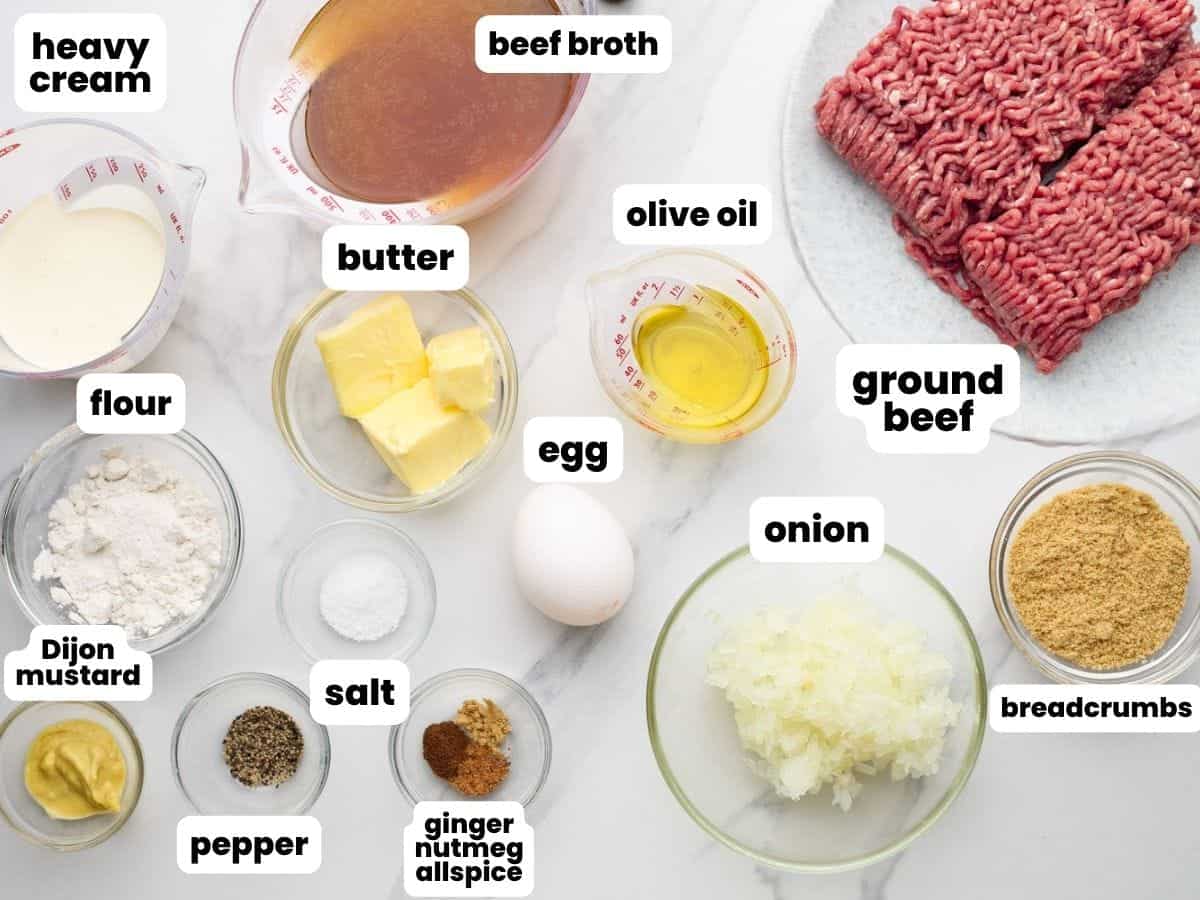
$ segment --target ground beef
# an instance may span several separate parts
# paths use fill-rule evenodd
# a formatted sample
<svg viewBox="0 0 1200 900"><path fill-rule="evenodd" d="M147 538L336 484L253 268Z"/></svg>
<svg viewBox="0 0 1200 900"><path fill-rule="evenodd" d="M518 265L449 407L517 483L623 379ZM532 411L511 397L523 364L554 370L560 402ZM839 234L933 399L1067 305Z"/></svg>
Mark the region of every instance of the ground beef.
<svg viewBox="0 0 1200 900"><path fill-rule="evenodd" d="M1081 345L1083 335L1105 317L1133 306L1152 277L1171 266L1186 248L1200 239L1200 51L1190 47L1082 150L1045 187L1039 187L1028 204L968 230L961 245L967 273L1002 326L1030 351L1041 371L1050 372Z"/></svg>
<svg viewBox="0 0 1200 900"><path fill-rule="evenodd" d="M888 27L871 41L845 71L826 86L816 107L819 131L858 173L882 192L896 212L896 225L910 253L942 288L956 296L1007 343L1021 341L964 272L960 245L967 228L1028 204L1040 188L1045 173L1104 125L1163 68L1187 37L1194 14L1188 0L941 0L917 12L897 8Z"/></svg>

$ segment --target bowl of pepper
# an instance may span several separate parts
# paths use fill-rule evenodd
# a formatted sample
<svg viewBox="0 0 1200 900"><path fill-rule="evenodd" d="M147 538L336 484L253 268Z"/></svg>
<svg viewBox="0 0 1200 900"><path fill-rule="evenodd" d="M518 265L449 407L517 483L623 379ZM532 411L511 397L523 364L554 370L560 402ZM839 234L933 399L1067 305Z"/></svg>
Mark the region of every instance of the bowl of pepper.
<svg viewBox="0 0 1200 900"><path fill-rule="evenodd" d="M552 753L549 725L536 699L524 688L506 675L483 669L456 669L434 677L413 690L409 719L393 728L389 737L389 756L395 781L408 802L484 799L495 801L515 801L528 806L539 793L548 775Z"/></svg>
<svg viewBox="0 0 1200 900"><path fill-rule="evenodd" d="M331 752L328 730L310 717L308 696L289 681L264 673L239 673L222 678L200 691L184 708L176 724L172 740L172 764L177 784L196 812L206 815L301 815L307 812L321 795L330 770Z"/></svg>

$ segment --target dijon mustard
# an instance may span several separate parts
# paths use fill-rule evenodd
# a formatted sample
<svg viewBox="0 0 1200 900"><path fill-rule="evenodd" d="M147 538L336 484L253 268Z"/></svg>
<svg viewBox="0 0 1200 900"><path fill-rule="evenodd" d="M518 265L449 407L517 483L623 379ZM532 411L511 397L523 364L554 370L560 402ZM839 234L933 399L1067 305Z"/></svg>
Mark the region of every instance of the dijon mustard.
<svg viewBox="0 0 1200 900"><path fill-rule="evenodd" d="M84 719L68 719L44 728L31 743L26 754L24 776L27 792L54 819L73 820L120 811L126 776L125 758L112 735L103 725Z"/></svg>

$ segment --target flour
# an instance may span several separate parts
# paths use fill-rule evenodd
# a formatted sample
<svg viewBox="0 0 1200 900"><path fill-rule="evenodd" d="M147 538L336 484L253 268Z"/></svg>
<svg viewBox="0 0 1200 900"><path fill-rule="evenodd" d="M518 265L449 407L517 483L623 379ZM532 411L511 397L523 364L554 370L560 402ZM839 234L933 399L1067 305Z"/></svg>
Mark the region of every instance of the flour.
<svg viewBox="0 0 1200 900"><path fill-rule="evenodd" d="M320 587L319 606L322 617L331 628L345 638L356 641L374 641L386 636L397 628L407 608L408 586L403 570L384 556L372 553L365 553L343 559L330 569Z"/></svg>
<svg viewBox="0 0 1200 900"><path fill-rule="evenodd" d="M50 596L76 624L115 624L123 626L131 638L149 638L173 623L196 614L222 560L222 533L217 508L199 488L156 460L126 456L119 447L104 451L102 464L88 467L85 478L72 486L51 506L46 544L34 563L34 579L57 581L50 588Z"/></svg>

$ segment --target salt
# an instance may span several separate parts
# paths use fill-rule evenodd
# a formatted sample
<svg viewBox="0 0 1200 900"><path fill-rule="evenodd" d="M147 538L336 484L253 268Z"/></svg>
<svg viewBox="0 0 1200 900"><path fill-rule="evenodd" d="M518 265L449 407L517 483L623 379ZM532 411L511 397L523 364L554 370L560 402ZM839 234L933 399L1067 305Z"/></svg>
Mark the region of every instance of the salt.
<svg viewBox="0 0 1200 900"><path fill-rule="evenodd" d="M386 557L376 554L359 554L347 558L336 564L323 579L319 594L319 609L326 623L341 636L350 640L362 642L379 640L396 630L406 610L408 597L408 583L403 570Z"/></svg>

